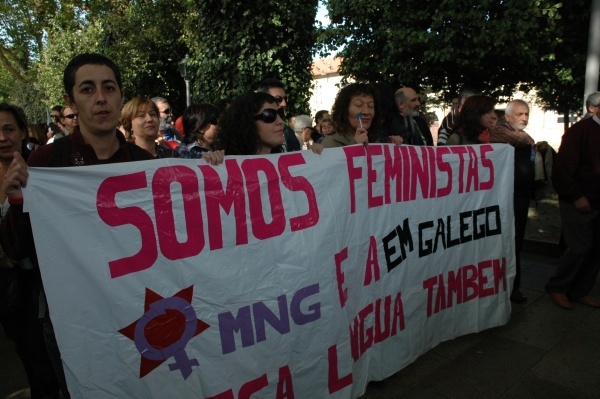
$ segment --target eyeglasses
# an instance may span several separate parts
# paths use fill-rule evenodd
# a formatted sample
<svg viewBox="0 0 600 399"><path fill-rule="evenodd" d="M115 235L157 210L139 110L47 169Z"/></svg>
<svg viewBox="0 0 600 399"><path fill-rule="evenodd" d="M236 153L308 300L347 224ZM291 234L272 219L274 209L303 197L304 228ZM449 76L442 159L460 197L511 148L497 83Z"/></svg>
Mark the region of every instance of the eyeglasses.
<svg viewBox="0 0 600 399"><path fill-rule="evenodd" d="M161 112L161 113L168 114L172 114L172 109L168 108L162 111Z"/></svg>
<svg viewBox="0 0 600 399"><path fill-rule="evenodd" d="M265 108L260 114L256 115L255 116L255 120L261 120L266 123L272 123L276 121L278 115L283 119L285 119L285 111L282 107L276 110L271 108Z"/></svg>
<svg viewBox="0 0 600 399"><path fill-rule="evenodd" d="M69 115L64 115L64 118L69 119L73 119L79 115L75 114L67 114Z"/></svg>
<svg viewBox="0 0 600 399"><path fill-rule="evenodd" d="M59 119L62 117L58 114L53 114L52 113L51 118L55 119Z"/></svg>
<svg viewBox="0 0 600 399"><path fill-rule="evenodd" d="M275 100L276 100L277 104L279 104L284 101L286 101L287 104L287 97L283 97L278 95L279 96L274 96Z"/></svg>

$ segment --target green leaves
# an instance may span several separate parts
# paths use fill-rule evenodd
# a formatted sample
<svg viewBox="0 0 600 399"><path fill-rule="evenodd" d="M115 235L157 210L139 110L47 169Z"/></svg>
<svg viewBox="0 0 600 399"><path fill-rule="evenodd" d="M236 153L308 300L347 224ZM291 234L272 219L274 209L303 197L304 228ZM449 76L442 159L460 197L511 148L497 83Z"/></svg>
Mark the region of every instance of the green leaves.
<svg viewBox="0 0 600 399"><path fill-rule="evenodd" d="M562 41L568 37L585 42L590 6L591 0L574 0L567 3L550 0L442 0L437 1L407 0L392 2L388 0L329 0L327 4L332 26L319 33L320 44L323 49L341 48L343 75L358 80L385 81L396 87L407 85L429 87L435 92L443 91L452 94L462 85L474 86L491 94L509 96L521 82L539 87L551 74L567 82L567 67L560 74L547 62L564 47ZM570 41L575 54L585 54L585 48ZM569 82L580 81L575 71ZM571 90L567 94L572 97L579 95Z"/></svg>

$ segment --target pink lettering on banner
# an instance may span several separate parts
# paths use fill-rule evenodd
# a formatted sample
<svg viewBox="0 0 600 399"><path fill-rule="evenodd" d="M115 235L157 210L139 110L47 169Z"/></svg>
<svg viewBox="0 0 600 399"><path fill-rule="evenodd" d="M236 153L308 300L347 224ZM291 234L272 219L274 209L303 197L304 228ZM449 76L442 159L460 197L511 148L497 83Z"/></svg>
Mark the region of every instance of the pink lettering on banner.
<svg viewBox="0 0 600 399"><path fill-rule="evenodd" d="M368 197L368 204L369 208L373 208L378 207L383 205L383 195L375 196L373 188L377 183L377 173L375 169L373 169L373 157L382 155L382 146L369 146L367 149L367 155Z"/></svg>
<svg viewBox="0 0 600 399"><path fill-rule="evenodd" d="M391 196L391 190L392 184L395 180L395 197L398 202L403 201L403 192L401 184L402 181L403 169L402 159L400 155L400 147L396 146L383 146L384 162L384 203L388 204L392 203Z"/></svg>
<svg viewBox="0 0 600 399"><path fill-rule="evenodd" d="M481 160L481 164L484 169L488 169L489 173L489 180L485 182L480 182L480 190L489 190L493 188L495 175L494 170L494 165L492 161L486 157L489 152L493 152L493 147L490 145L480 145Z"/></svg>
<svg viewBox="0 0 600 399"><path fill-rule="evenodd" d="M115 200L118 193L139 189L148 187L145 172L138 172L127 175L110 177L103 181L98 189L96 206L99 216L107 225L114 227L132 225L139 230L141 238L141 248L137 254L109 262L109 267L111 278L123 276L127 274L141 271L151 267L158 257L158 251L152 218L140 207L130 207L118 208Z"/></svg>
<svg viewBox="0 0 600 399"><path fill-rule="evenodd" d="M352 357L355 362L370 348L375 344L382 342L391 337L397 335L398 331L403 331L405 328L405 321L403 309L403 305L400 291L395 295L393 311L391 308L392 294L383 298L384 305L382 309L381 303L382 299L378 298L375 303L370 303L360 310L349 327L350 332L351 348ZM365 322L373 317L368 317L375 311L376 313L374 319L375 325L369 325Z"/></svg>
<svg viewBox="0 0 600 399"><path fill-rule="evenodd" d="M465 162L464 155L468 153L467 147L461 146L451 146L450 150L454 154L459 155L459 170L458 174L459 178L458 177L459 187L458 191L460 195L465 192L464 183L464 179L463 179L465 168Z"/></svg>
<svg viewBox="0 0 600 399"><path fill-rule="evenodd" d="M427 292L427 317L429 317L451 307L455 304L461 304L479 298L484 298L507 290L506 271L506 258L498 259L481 261L476 265L466 265L461 267L456 271L448 271L446 279L443 273L423 281L423 287ZM492 280L490 283L490 276Z"/></svg>
<svg viewBox="0 0 600 399"><path fill-rule="evenodd" d="M350 199L350 213L355 213L358 205L366 206L367 210L396 202L415 201L419 193L422 199L446 197L452 192L453 176L458 177L458 194L492 189L494 180L493 162L487 157L487 153L494 150L492 146L457 146L436 148L423 146L393 146L385 144L370 144L365 151L364 146L351 146L343 147L346 158ZM452 163L443 158L450 155L458 159L458 172L454 173ZM374 157L383 156L383 171L374 167ZM359 204L357 200L357 194L361 189L367 192L367 200ZM438 188L438 173L446 175L446 185ZM480 182L480 177L487 169L491 175L487 182ZM375 188L383 185L383 195L375 195ZM360 157L366 157L366 165L358 166Z"/></svg>
<svg viewBox="0 0 600 399"><path fill-rule="evenodd" d="M305 177L299 176L292 176L289 171L290 166L304 165L306 161L301 153L293 153L279 158L278 167L283 185L289 190L293 192L300 191L305 193L308 206L307 214L290 218L291 231L296 231L308 228L317 224L319 220L319 211L317 203L316 196L314 189L310 183Z"/></svg>
<svg viewBox="0 0 600 399"><path fill-rule="evenodd" d="M157 169L153 176L152 185L156 224L161 252L167 259L172 260L182 259L198 255L202 250L205 243L198 179L194 170L184 166L171 166ZM185 220L185 227L187 235L187 241L179 242L177 237L171 192L171 186L177 182L181 187Z"/></svg>
<svg viewBox="0 0 600 399"><path fill-rule="evenodd" d="M478 157L474 147L467 147L469 155L469 163L467 171L467 176L466 191L469 192L478 190L479 186L479 170Z"/></svg>
<svg viewBox="0 0 600 399"><path fill-rule="evenodd" d="M279 184L279 177L274 166L268 159L263 158L245 159L241 165L246 181L252 229L254 236L261 240L263 240L281 235L285 229L286 223L280 185ZM267 222L265 218L260 187L259 173L263 174L267 181L267 187L269 207L271 214L271 222Z"/></svg>
<svg viewBox="0 0 600 399"><path fill-rule="evenodd" d="M278 382L276 395L276 399L294 399L295 397L293 387L291 372L289 366L284 366L279 369L279 378Z"/></svg>
<svg viewBox="0 0 600 399"><path fill-rule="evenodd" d="M436 163L438 171L442 174L446 174L447 185L444 187L439 187L437 190L436 197L442 197L447 196L451 193L452 189L452 183L453 177L452 168L449 162L444 160L444 156L450 154L451 152L450 148L445 146L437 147L436 156Z"/></svg>
<svg viewBox="0 0 600 399"><path fill-rule="evenodd" d="M364 146L347 146L343 148L347 158L347 166L349 179L350 201L350 213L355 213L356 209L356 193L355 180L362 179L362 168L354 166L354 158L361 157L365 156L365 150Z"/></svg>
<svg viewBox="0 0 600 399"><path fill-rule="evenodd" d="M238 399L250 399L252 395L258 392L264 388L268 386L268 379L266 374L263 375L254 380L250 381L246 383L241 387L238 395Z"/></svg>
<svg viewBox="0 0 600 399"><path fill-rule="evenodd" d="M414 146L407 146L406 148L410 156L407 158L411 160L412 169L410 176L411 181L410 188L410 192L407 199L412 201L416 199L417 195L417 188L420 187L422 198L429 198L435 195L435 191L430 193L430 186L431 184L435 185L435 182L431 182L433 176L435 178L435 172L433 160L429 158L429 154L427 151L427 147L422 146L418 147ZM421 158L416 154L419 149L421 150Z"/></svg>
<svg viewBox="0 0 600 399"><path fill-rule="evenodd" d="M207 398L208 399L249 399L255 397L263 397L263 395L256 396L260 391L269 386L269 380L267 374L264 374L254 379L246 382L240 387L237 397L234 394L233 389L229 389L217 395ZM278 375L277 390L275 398L278 399L295 399L293 387L291 371L288 365L279 368Z"/></svg>
<svg viewBox="0 0 600 399"><path fill-rule="evenodd" d="M378 261L377 242L374 236L370 236L370 241L369 250L365 269L364 286L367 286L371 284L373 280L378 281L380 280L380 270Z"/></svg>
<svg viewBox="0 0 600 399"><path fill-rule="evenodd" d="M334 345L328 348L328 388L330 394L339 391L345 387L351 385L353 380L352 372L340 378L339 372L338 361L337 345Z"/></svg>
<svg viewBox="0 0 600 399"><path fill-rule="evenodd" d="M335 254L334 257L336 265L336 278L338 289L338 291L341 308L344 308L346 302L348 298L348 289L344 287L345 275L342 269L342 262L348 258L348 248L346 247L341 251Z"/></svg>
<svg viewBox="0 0 600 399"><path fill-rule="evenodd" d="M206 165L198 165L204 177L204 188L206 195L206 204L209 229L209 235L210 249L213 250L223 248L223 240L222 223L220 210L222 209L229 215L233 208L236 230L236 245L244 245L248 243L248 234L246 218L245 197L244 183L241 170L236 160L232 159L224 161L228 176L225 190L216 170L212 166Z"/></svg>

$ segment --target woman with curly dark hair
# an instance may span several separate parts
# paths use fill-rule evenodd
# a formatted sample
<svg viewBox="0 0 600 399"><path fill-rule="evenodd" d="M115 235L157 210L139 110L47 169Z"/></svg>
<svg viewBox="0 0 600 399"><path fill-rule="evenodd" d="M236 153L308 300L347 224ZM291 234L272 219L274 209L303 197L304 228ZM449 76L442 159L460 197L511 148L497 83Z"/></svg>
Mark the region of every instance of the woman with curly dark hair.
<svg viewBox="0 0 600 399"><path fill-rule="evenodd" d="M490 142L490 134L489 129L494 126L497 120L494 109L495 109L496 101L490 97L483 95L475 95L466 99L460 110L457 124L455 126L455 132L447 140L446 145L469 144L481 144Z"/></svg>
<svg viewBox="0 0 600 399"><path fill-rule="evenodd" d="M276 100L272 95L262 92L248 92L234 99L229 106L223 113L219 121L216 147L225 151L225 155L247 155L279 153L283 152L282 146L285 140L283 135L285 117L283 108L279 108Z"/></svg>
<svg viewBox="0 0 600 399"><path fill-rule="evenodd" d="M377 111L381 108L379 94L376 88L370 84L364 83L353 83L341 89L338 93L332 108L332 118L335 129L335 133L325 136L322 142L323 147L327 148L338 147L360 143L365 144L376 141L381 118Z"/></svg>

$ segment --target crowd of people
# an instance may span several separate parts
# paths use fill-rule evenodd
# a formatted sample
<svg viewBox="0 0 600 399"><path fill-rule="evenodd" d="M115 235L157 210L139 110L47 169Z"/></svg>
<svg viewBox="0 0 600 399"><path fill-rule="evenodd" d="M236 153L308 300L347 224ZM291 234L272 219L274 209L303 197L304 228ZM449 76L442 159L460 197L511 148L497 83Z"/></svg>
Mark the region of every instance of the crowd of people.
<svg viewBox="0 0 600 399"><path fill-rule="evenodd" d="M320 154L327 148L378 142L399 145L433 146L434 142L429 126L419 114L420 100L416 90L406 86L395 91L385 84L352 83L339 90L331 111L319 111L313 120L308 114L286 118L287 98L284 85L278 79L265 79L255 88L232 99L213 104L192 104L173 122L173 109L165 98L134 98L124 103L120 70L110 59L98 54L81 54L70 61L64 71L65 105L51 108L52 123L45 130L47 140L35 135L22 110L14 105L0 103L0 206L2 223L0 233L0 318L6 334L15 344L28 376L32 398L52 398L68 394L58 348L45 301L30 223L23 207L22 187L28 183L27 167L64 167L125 162L161 158L202 158L216 166L228 155L260 155L307 150ZM559 195L565 247L558 273L548 282L547 289L554 301L564 309L572 309L572 300L600 309L600 302L589 295L600 266L600 108L600 92L589 96L589 117L573 126L565 135L558 154L544 142L535 142L525 130L529 120L529 105L523 100L514 100L507 104L503 122L499 124L494 99L471 88L464 88L453 102L453 107L442 122L437 145L468 145L490 143L506 143L514 146L514 212L516 275L510 298L513 302L522 303L528 299L520 292L520 253L524 238L529 202L535 189L536 178L553 179ZM16 285L23 295L16 297L13 289Z"/></svg>

